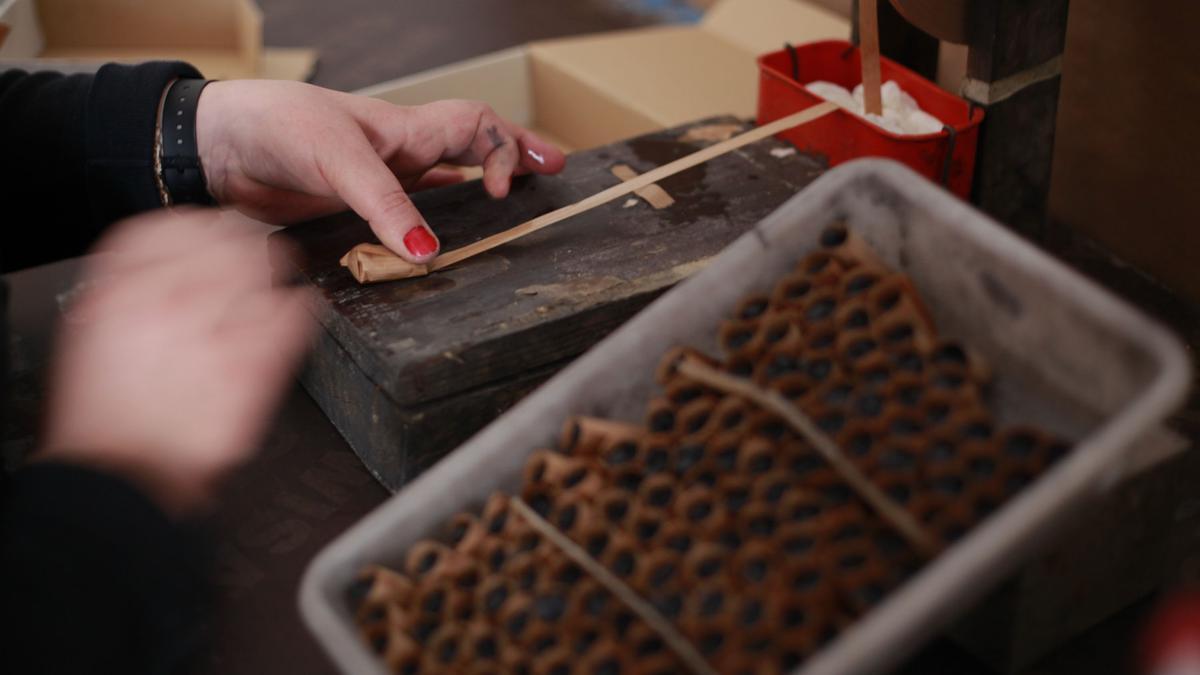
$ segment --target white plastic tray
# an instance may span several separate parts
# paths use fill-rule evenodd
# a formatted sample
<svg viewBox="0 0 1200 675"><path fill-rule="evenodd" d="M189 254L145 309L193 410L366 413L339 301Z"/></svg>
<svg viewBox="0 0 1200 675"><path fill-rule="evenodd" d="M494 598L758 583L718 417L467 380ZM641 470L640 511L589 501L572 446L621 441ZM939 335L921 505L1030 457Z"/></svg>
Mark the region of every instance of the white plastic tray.
<svg viewBox="0 0 1200 675"><path fill-rule="evenodd" d="M492 491L517 489L524 460L533 450L553 444L565 418L578 414L638 420L654 389L653 369L668 347L687 343L715 352L716 326L748 292L766 290L807 252L814 249L822 227L843 219L892 265L909 274L934 313L940 333L966 342L986 357L996 373L995 407L1001 422L1035 422L1078 442L1073 452L795 671L804 675L875 673L902 659L1036 551L1073 510L1101 496L1139 462L1130 447L1183 402L1191 367L1179 342L1164 329L1117 298L901 165L885 160L859 160L830 171L725 250L700 273L673 289L324 549L309 567L299 592L303 618L332 658L347 673L383 673L383 666L358 637L345 594L365 563L399 563L410 544L430 535L455 512L479 506Z"/></svg>

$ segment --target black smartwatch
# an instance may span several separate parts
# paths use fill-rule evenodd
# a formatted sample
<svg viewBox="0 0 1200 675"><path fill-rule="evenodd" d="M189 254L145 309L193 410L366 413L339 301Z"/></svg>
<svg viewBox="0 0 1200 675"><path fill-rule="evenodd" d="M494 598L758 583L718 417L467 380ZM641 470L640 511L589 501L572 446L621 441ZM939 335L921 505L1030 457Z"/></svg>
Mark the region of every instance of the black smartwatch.
<svg viewBox="0 0 1200 675"><path fill-rule="evenodd" d="M178 79L169 86L162 105L161 132L161 179L172 204L192 204L215 205L215 201L209 195L198 151L196 122L199 98L203 89L210 81L201 79Z"/></svg>

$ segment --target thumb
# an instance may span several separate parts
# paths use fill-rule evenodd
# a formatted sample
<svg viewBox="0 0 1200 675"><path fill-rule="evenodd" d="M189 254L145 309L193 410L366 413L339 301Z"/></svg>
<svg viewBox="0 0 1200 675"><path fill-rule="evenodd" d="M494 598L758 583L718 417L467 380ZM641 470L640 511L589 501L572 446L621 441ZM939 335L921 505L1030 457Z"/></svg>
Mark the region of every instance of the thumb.
<svg viewBox="0 0 1200 675"><path fill-rule="evenodd" d="M327 181L340 198L361 217L368 221L370 227L383 244L409 262L420 264L426 264L435 257L439 248L439 242L403 187L366 139L359 135L355 140L343 143L335 150L327 155L323 172Z"/></svg>

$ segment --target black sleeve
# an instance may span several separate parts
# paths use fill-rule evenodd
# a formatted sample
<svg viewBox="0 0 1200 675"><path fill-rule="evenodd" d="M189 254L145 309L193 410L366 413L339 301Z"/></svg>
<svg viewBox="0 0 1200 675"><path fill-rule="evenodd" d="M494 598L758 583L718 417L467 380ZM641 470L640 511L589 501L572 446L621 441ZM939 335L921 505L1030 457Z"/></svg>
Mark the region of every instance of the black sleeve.
<svg viewBox="0 0 1200 675"><path fill-rule="evenodd" d="M207 559L195 533L172 523L138 491L116 478L79 468L46 463L30 465L13 475L3 507L0 540L0 648L5 673L179 673L196 662L204 644L201 630L206 590L204 583Z"/></svg>
<svg viewBox="0 0 1200 675"><path fill-rule="evenodd" d="M153 173L153 146L158 104L165 86L176 77L201 77L193 67L179 62L155 62L135 66L105 65L94 75L64 75L53 73L0 72L0 194L3 218L0 222L0 273L82 254L111 221L161 206Z"/></svg>

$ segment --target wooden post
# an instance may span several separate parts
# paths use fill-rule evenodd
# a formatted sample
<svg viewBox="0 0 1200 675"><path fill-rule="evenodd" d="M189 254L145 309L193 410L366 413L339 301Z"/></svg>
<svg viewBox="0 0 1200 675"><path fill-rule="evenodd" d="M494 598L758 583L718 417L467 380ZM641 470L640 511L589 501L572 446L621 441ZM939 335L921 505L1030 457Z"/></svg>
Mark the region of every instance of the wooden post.
<svg viewBox="0 0 1200 675"><path fill-rule="evenodd" d="M973 4L969 20L969 56L963 95L986 110L978 147L972 201L993 216L1033 240L1044 240L1059 92L1061 59L1066 37L1068 0L995 0Z"/></svg>
<svg viewBox="0 0 1200 675"><path fill-rule="evenodd" d="M861 74L863 90L864 111L868 114L882 115L880 57L877 0L860 0L858 23L859 29L861 64Z"/></svg>

